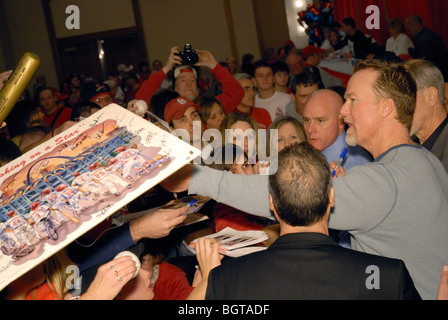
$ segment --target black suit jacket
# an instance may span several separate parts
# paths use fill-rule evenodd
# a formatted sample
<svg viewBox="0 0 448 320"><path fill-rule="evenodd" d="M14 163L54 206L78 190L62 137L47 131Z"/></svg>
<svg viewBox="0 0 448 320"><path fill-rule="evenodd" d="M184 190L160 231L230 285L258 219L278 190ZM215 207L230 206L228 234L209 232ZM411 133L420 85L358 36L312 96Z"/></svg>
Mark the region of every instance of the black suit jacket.
<svg viewBox="0 0 448 320"><path fill-rule="evenodd" d="M444 42L440 36L433 31L427 28L423 28L416 36L414 40L415 49L410 48L410 53L413 58L418 59L423 59L431 61L439 68L442 73L444 77L446 83L448 80L448 52L445 46Z"/></svg>
<svg viewBox="0 0 448 320"><path fill-rule="evenodd" d="M355 251L341 247L329 237L323 234L315 233L297 233L282 236L266 250L241 257L226 262L211 271L207 288L206 299L232 300L290 300L309 299L314 300L345 299L349 300L370 299L421 299L402 260L392 259ZM368 288L372 283L379 285L379 288Z"/></svg>

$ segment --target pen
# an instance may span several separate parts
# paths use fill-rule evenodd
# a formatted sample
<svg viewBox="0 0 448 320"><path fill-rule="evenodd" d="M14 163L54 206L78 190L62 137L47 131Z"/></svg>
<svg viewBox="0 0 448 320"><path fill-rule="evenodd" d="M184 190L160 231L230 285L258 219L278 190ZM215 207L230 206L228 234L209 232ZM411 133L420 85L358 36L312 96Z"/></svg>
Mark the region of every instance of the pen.
<svg viewBox="0 0 448 320"><path fill-rule="evenodd" d="M342 163L344 160L347 154L348 150L346 147L341 154L338 162L337 163L336 167L335 168L332 172L331 176L333 177L335 175L336 171Z"/></svg>
<svg viewBox="0 0 448 320"><path fill-rule="evenodd" d="M196 199L192 200L192 201L188 203L188 207L189 209L187 213L185 214L192 213L195 211L192 209L192 207L198 200L199 199Z"/></svg>
<svg viewBox="0 0 448 320"><path fill-rule="evenodd" d="M188 205L191 206L199 200L197 199L192 200L191 203L190 201Z"/></svg>

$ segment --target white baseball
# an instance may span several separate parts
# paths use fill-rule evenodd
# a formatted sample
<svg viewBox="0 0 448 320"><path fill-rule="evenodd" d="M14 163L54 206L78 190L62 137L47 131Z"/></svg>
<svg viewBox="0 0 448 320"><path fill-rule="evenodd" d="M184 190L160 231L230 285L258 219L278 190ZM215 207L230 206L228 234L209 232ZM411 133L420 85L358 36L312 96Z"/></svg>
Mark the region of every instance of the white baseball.
<svg viewBox="0 0 448 320"><path fill-rule="evenodd" d="M129 251L125 251L121 252L114 257L114 259L124 256L130 256L135 263L136 263L136 267L137 269L133 277L134 278L136 277L140 269L141 264L139 258L133 253Z"/></svg>
<svg viewBox="0 0 448 320"><path fill-rule="evenodd" d="M135 107L137 107L136 113L141 116L143 117L146 113L148 109L148 107L147 103L143 100L137 100L134 104Z"/></svg>

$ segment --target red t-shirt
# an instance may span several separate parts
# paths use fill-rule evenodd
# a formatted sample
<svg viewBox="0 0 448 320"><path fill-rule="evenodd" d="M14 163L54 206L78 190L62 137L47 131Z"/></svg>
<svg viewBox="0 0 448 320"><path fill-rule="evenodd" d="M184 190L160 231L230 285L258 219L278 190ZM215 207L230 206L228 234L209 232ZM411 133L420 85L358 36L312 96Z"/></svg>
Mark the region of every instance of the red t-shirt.
<svg viewBox="0 0 448 320"><path fill-rule="evenodd" d="M54 129L60 126L65 122L70 120L71 118L71 114L72 110L68 107L66 107L60 114L57 119L52 129ZM44 115L44 120L50 127L52 123L58 112L62 107L58 107L54 113L50 115Z"/></svg>
<svg viewBox="0 0 448 320"><path fill-rule="evenodd" d="M58 300L58 296L56 292L51 289L47 282L46 282L41 285L27 293L25 300ZM31 291L32 293L33 291L33 296L31 296ZM36 296L34 296L35 293Z"/></svg>
<svg viewBox="0 0 448 320"><path fill-rule="evenodd" d="M177 267L171 264L166 262L162 262L159 266L159 276L155 284L154 289L154 296L153 300L185 300L189 296L191 292L194 288L189 284L188 280L184 271Z"/></svg>
<svg viewBox="0 0 448 320"><path fill-rule="evenodd" d="M252 107L251 113L250 114L236 110L234 111L236 112L245 114L252 117L258 125L260 129L265 129L267 130L272 122L272 120L270 114L267 110L262 108Z"/></svg>

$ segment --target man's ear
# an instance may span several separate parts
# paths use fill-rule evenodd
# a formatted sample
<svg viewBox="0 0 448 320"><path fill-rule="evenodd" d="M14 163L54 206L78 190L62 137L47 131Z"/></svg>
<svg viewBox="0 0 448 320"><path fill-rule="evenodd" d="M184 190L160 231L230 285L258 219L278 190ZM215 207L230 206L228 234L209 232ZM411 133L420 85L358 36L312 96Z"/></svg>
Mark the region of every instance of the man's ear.
<svg viewBox="0 0 448 320"><path fill-rule="evenodd" d="M273 201L271 194L269 196L269 203L270 209L273 213L275 211Z"/></svg>
<svg viewBox="0 0 448 320"><path fill-rule="evenodd" d="M329 193L329 204L331 208L333 208L335 204L334 189L332 186Z"/></svg>
<svg viewBox="0 0 448 320"><path fill-rule="evenodd" d="M270 194L269 198L269 202L270 210L274 213L274 217L275 217L277 221L280 221L280 219L276 210L275 209L273 202L273 200L271 194Z"/></svg>
<svg viewBox="0 0 448 320"><path fill-rule="evenodd" d="M391 99L384 99L381 106L381 115L385 118L386 118L392 114L395 110L395 102Z"/></svg>
<svg viewBox="0 0 448 320"><path fill-rule="evenodd" d="M426 98L428 102L431 106L437 103L439 99L438 91L437 88L433 87L428 87L430 88L426 88Z"/></svg>
<svg viewBox="0 0 448 320"><path fill-rule="evenodd" d="M340 114L338 116L338 123L339 121L338 126L340 131L341 130L340 132L343 132L341 131L345 129L345 127L344 116Z"/></svg>

